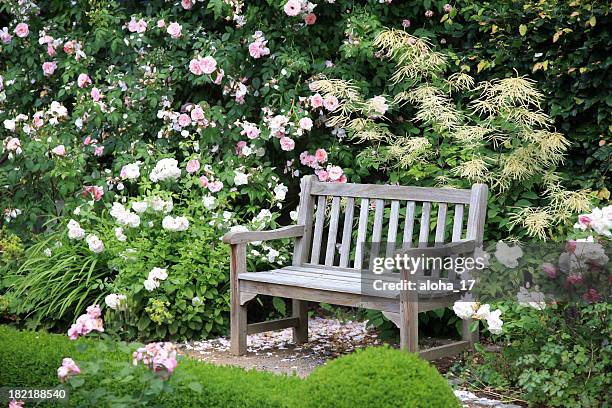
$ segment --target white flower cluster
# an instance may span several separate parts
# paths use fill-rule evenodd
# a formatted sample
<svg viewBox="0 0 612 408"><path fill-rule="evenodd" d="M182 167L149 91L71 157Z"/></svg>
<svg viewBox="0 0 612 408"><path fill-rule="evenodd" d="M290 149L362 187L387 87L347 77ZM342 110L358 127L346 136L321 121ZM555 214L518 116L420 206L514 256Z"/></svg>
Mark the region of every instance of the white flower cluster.
<svg viewBox="0 0 612 408"><path fill-rule="evenodd" d="M150 180L154 182L162 181L167 180L174 180L178 179L181 175L181 171L178 165L178 160L171 158L165 158L158 161L155 167L151 172L149 176Z"/></svg>
<svg viewBox="0 0 612 408"><path fill-rule="evenodd" d="M610 238L612 237L612 205L601 208L594 208L590 214L583 214L578 217L578 222L573 227L583 230L591 229L598 234Z"/></svg>
<svg viewBox="0 0 612 408"><path fill-rule="evenodd" d="M458 317L462 319L467 319L484 320L487 322L488 330L494 334L501 334L502 330L503 322L500 317L501 315L501 310L490 311L490 304L481 304L477 302L471 301L467 298L454 302L453 310Z"/></svg>
<svg viewBox="0 0 612 408"><path fill-rule="evenodd" d="M276 186L273 190L275 197L275 199L279 201L283 201L285 200L288 189L285 185L281 183Z"/></svg>
<svg viewBox="0 0 612 408"><path fill-rule="evenodd" d="M105 303L110 309L117 310L126 310L127 306L127 299L126 295L120 294L110 294L105 297Z"/></svg>
<svg viewBox="0 0 612 408"><path fill-rule="evenodd" d="M167 269L155 267L150 271L147 279L143 283L146 290L150 291L154 290L160 286L160 281L166 280L168 276Z"/></svg>
<svg viewBox="0 0 612 408"><path fill-rule="evenodd" d="M124 226L128 226L132 228L137 228L140 224L140 218L137 214L132 212L125 208L125 206L117 202L114 202L110 214L110 215L117 220L120 224Z"/></svg>
<svg viewBox="0 0 612 408"><path fill-rule="evenodd" d="M153 197L148 200L148 203L154 211L163 211L164 213L168 213L172 211L174 207L174 205L172 199L170 199L166 201L158 197ZM134 203L132 207L135 211L137 211L134 207Z"/></svg>
<svg viewBox="0 0 612 408"><path fill-rule="evenodd" d="M182 216L173 217L171 216L166 216L162 221L162 226L165 230L177 232L178 231L183 231L187 230L189 226L189 222L187 218Z"/></svg>
<svg viewBox="0 0 612 408"><path fill-rule="evenodd" d="M88 235L86 239L86 243L88 244L90 250L95 253L100 253L104 251L104 246L103 242L95 235L92 234Z"/></svg>
<svg viewBox="0 0 612 408"><path fill-rule="evenodd" d="M79 240L84 238L85 236L85 230L81 227L79 223L73 219L71 219L67 225L68 229L68 237L71 239L75 239Z"/></svg>

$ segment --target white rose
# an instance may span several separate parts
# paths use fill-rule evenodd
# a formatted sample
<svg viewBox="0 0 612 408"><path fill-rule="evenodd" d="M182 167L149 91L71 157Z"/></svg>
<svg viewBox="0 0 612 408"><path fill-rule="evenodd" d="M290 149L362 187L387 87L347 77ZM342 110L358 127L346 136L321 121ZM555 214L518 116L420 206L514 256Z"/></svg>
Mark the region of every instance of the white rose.
<svg viewBox="0 0 612 408"><path fill-rule="evenodd" d="M150 272L148 276L148 280L163 280L167 279L168 276L167 269L163 268L154 267Z"/></svg>
<svg viewBox="0 0 612 408"><path fill-rule="evenodd" d="M237 171L236 170L234 180L234 184L237 186L248 184L248 178L247 174Z"/></svg>
<svg viewBox="0 0 612 408"><path fill-rule="evenodd" d="M150 180L154 182L162 181L167 180L174 180L178 179L181 175L181 171L178 165L178 160L171 158L167 158L159 160L155 167L151 172L149 176Z"/></svg>
<svg viewBox="0 0 612 408"><path fill-rule="evenodd" d="M209 210L213 210L217 205L216 198L213 196L204 196L202 200L204 207Z"/></svg>
<svg viewBox="0 0 612 408"><path fill-rule="evenodd" d="M491 333L496 334L498 335L502 333L502 330L503 322L500 317L501 315L501 310L496 310L492 312L491 312L486 320L487 321L488 329Z"/></svg>
<svg viewBox="0 0 612 408"><path fill-rule="evenodd" d="M286 193L288 192L288 188L283 184L281 183L275 187L273 191L275 195L275 198L280 201L284 201L286 197Z"/></svg>
<svg viewBox="0 0 612 408"><path fill-rule="evenodd" d="M104 245L102 241L95 235L91 234L93 235L89 235L86 239L86 243L88 244L90 250L95 253L100 253L104 251Z"/></svg>
<svg viewBox="0 0 612 408"><path fill-rule="evenodd" d="M124 235L123 230L121 227L116 227L114 230L115 235L118 240L122 242L126 241L127 240L127 236Z"/></svg>
<svg viewBox="0 0 612 408"><path fill-rule="evenodd" d="M132 180L136 179L140 176L140 172L139 163L132 163L122 167L120 174L121 178L126 179Z"/></svg>
<svg viewBox="0 0 612 408"><path fill-rule="evenodd" d="M16 122L14 120L10 120L8 119L3 122L5 128L10 131L15 131L16 126Z"/></svg>
<svg viewBox="0 0 612 408"><path fill-rule="evenodd" d="M143 284L144 286L147 291L152 291L159 287L160 285L159 281L155 280L150 280L148 279L143 282Z"/></svg>
<svg viewBox="0 0 612 408"><path fill-rule="evenodd" d="M127 298L125 295L117 294L110 294L105 297L105 303L110 309L117 310L121 310L125 308L126 304Z"/></svg>
<svg viewBox="0 0 612 408"><path fill-rule="evenodd" d="M132 204L132 208L135 212L140 214L144 212L148 208L148 204L144 201L140 201L142 202L133 202Z"/></svg>

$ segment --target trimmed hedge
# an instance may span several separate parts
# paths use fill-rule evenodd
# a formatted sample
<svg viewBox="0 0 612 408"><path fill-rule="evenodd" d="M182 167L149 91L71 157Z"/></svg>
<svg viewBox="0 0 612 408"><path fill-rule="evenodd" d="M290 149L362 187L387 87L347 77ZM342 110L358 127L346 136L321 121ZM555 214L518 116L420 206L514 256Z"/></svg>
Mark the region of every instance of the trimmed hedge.
<svg viewBox="0 0 612 408"><path fill-rule="evenodd" d="M429 364L415 356L385 347L380 347L358 352L353 355L342 357L317 370L306 380L264 372L248 371L235 367L221 367L183 358L168 384L175 392L161 394L155 405L162 407L255 407L259 408L318 407L442 407L447 408L460 406L448 384ZM66 336L34 332L23 332L0 325L0 385L5 386L32 387L53 387L58 385L56 371L64 357L70 357L77 361L93 361L103 359L107 361L130 361L129 350L118 352L103 352L93 345L99 343L92 339L68 340ZM90 391L101 384L104 378L113 378L113 373L103 369L99 374L83 373L85 384L70 395L69 406L79 407L88 405L80 389ZM141 384L136 379L126 383L111 383L113 394L122 395L140 391ZM187 384L195 382L201 385L201 390L193 390Z"/></svg>
<svg viewBox="0 0 612 408"><path fill-rule="evenodd" d="M341 357L314 371L304 383L301 398L295 405L306 408L330 407L341 408L367 407L388 408L406 407L411 408L448 408L461 406L448 383L435 368L415 355L384 347L378 347L358 351L351 355Z"/></svg>

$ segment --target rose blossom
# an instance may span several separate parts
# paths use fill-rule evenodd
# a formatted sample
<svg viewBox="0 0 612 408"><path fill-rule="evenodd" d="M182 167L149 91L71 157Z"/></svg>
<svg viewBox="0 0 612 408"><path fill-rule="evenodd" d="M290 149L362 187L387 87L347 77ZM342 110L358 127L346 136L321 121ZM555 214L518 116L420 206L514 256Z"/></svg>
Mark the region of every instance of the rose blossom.
<svg viewBox="0 0 612 408"><path fill-rule="evenodd" d="M190 124L191 122L191 117L186 114L181 114L178 119L178 122L181 127L184 127Z"/></svg>
<svg viewBox="0 0 612 408"><path fill-rule="evenodd" d="M310 13L305 16L304 15L304 20L307 25L314 25L316 21L316 16L314 13Z"/></svg>
<svg viewBox="0 0 612 408"><path fill-rule="evenodd" d="M186 10L188 10L192 8L193 4L191 0L182 0L181 3L182 7Z"/></svg>
<svg viewBox="0 0 612 408"><path fill-rule="evenodd" d="M103 96L99 89L96 87L94 87L91 91L91 96L94 102L97 102L101 100Z"/></svg>
<svg viewBox="0 0 612 408"><path fill-rule="evenodd" d="M196 121L200 121L204 119L204 112L202 108L198 105L196 105L192 110L190 114L192 120Z"/></svg>
<svg viewBox="0 0 612 408"><path fill-rule="evenodd" d="M55 71L57 67L57 63L54 61L50 61L52 62L44 62L42 65L42 69L44 73L45 76L52 76Z"/></svg>
<svg viewBox="0 0 612 408"><path fill-rule="evenodd" d="M206 57L202 59L199 61L202 72L206 74L210 74L214 72L217 66L217 63L215 59L211 56L206 56Z"/></svg>
<svg viewBox="0 0 612 408"><path fill-rule="evenodd" d="M295 148L295 144L294 140L288 137L284 136L280 138L280 141L281 149L285 151L291 151Z"/></svg>
<svg viewBox="0 0 612 408"><path fill-rule="evenodd" d="M602 298L599 294L596 289L590 288L582 296L584 300L588 303L593 303L597 302Z"/></svg>
<svg viewBox="0 0 612 408"><path fill-rule="evenodd" d="M19 23L15 28L15 33L17 37L24 38L28 36L29 34L29 29L28 24L24 23Z"/></svg>
<svg viewBox="0 0 612 408"><path fill-rule="evenodd" d="M174 22L169 25L167 29L167 33L171 35L171 37L176 39L177 38L181 37L182 26L175 22Z"/></svg>
<svg viewBox="0 0 612 408"><path fill-rule="evenodd" d="M425 17L429 18L433 17L434 13L432 10L427 10L425 13Z"/></svg>
<svg viewBox="0 0 612 408"><path fill-rule="evenodd" d="M192 59L189 64L189 69L194 75L198 75L198 76L203 74L203 71L200 64L200 60L198 59Z"/></svg>
<svg viewBox="0 0 612 408"><path fill-rule="evenodd" d="M208 184L208 188L210 192L215 193L220 191L223 187L223 183L220 181L214 181L209 183Z"/></svg>
<svg viewBox="0 0 612 408"><path fill-rule="evenodd" d="M161 19L157 21L157 26L158 28L162 28L165 27L165 21L162 19Z"/></svg>
<svg viewBox="0 0 612 408"><path fill-rule="evenodd" d="M199 178L199 182L201 186L205 188L208 187L209 181L207 177L205 176L200 176Z"/></svg>
<svg viewBox="0 0 612 408"><path fill-rule="evenodd" d="M555 266L553 264L549 263L546 263L542 264L542 271L551 279L555 279L557 276L557 270Z"/></svg>
<svg viewBox="0 0 612 408"><path fill-rule="evenodd" d="M320 181L324 182L329 180L329 175L327 171L322 169L319 169L315 171L315 173Z"/></svg>
<svg viewBox="0 0 612 408"><path fill-rule="evenodd" d="M1 31L0 29L0 41L2 41L4 43L8 43L12 40L12 36L11 35L8 31L8 29L7 27L3 27Z"/></svg>
<svg viewBox="0 0 612 408"><path fill-rule="evenodd" d="M328 169L329 179L332 181L338 181L343 174L343 171L341 167L337 166L330 166Z"/></svg>
<svg viewBox="0 0 612 408"><path fill-rule="evenodd" d="M186 166L186 171L191 174L197 172L200 168L200 164L198 160L197 159L193 159L189 161Z"/></svg>
<svg viewBox="0 0 612 408"><path fill-rule="evenodd" d="M445 4L443 8L446 13L448 13L453 10L451 9L453 8L450 4L446 3L448 4Z"/></svg>
<svg viewBox="0 0 612 408"><path fill-rule="evenodd" d="M64 145L59 145L57 146L51 150L52 153L58 156L63 156L66 154L66 150Z"/></svg>
<svg viewBox="0 0 612 408"><path fill-rule="evenodd" d="M404 19L402 22L402 26L405 28L409 28L411 25L411 21L408 19Z"/></svg>
<svg viewBox="0 0 612 408"><path fill-rule="evenodd" d="M288 0L286 4L284 6L284 10L287 15L292 17L296 16L300 13L301 9L301 4L299 0Z"/></svg>
<svg viewBox="0 0 612 408"><path fill-rule="evenodd" d="M96 146L94 150L94 156L98 157L102 156L102 155L104 151L104 146Z"/></svg>
<svg viewBox="0 0 612 408"><path fill-rule="evenodd" d="M303 117L305 118L300 119L299 124L300 128L304 130L310 131L312 129L313 123L311 119L307 117Z"/></svg>
<svg viewBox="0 0 612 408"><path fill-rule="evenodd" d="M327 152L323 149L317 149L314 156L319 163L324 163L327 161L328 157L328 156Z"/></svg>
<svg viewBox="0 0 612 408"><path fill-rule="evenodd" d="M80 73L77 79L77 83L80 88L84 88L88 86L92 83L91 79L87 74L83 73L81 75Z"/></svg>
<svg viewBox="0 0 612 408"><path fill-rule="evenodd" d="M327 110L332 111L336 109L338 107L339 103L338 99L334 96L332 95L328 95L324 98L323 103L323 105Z"/></svg>

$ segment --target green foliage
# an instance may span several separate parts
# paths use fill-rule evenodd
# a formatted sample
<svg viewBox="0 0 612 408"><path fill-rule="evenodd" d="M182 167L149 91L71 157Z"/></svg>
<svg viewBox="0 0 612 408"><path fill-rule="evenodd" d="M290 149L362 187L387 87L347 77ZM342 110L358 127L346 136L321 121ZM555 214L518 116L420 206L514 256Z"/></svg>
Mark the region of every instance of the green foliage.
<svg viewBox="0 0 612 408"><path fill-rule="evenodd" d="M24 246L22 241L17 235L12 233L4 226L0 231L0 273L5 270L7 270L24 255Z"/></svg>
<svg viewBox="0 0 612 408"><path fill-rule="evenodd" d="M356 351L353 355L341 357L319 368L306 379L303 386L302 393L296 401L295 406L316 408L321 407L412 407L444 408L461 407L447 382L437 371L426 362L411 354L384 347Z"/></svg>
<svg viewBox="0 0 612 408"><path fill-rule="evenodd" d="M32 328L41 326L50 329L65 330L74 317L83 313L90 304L101 303L105 294L104 283L111 275L104 258L96 255L82 246L74 245L62 234L51 234L29 247L25 253L25 260L12 272L5 276L3 285L7 288L6 298L10 303L9 310L25 319L28 326Z"/></svg>
<svg viewBox="0 0 612 408"><path fill-rule="evenodd" d="M612 306L606 302L583 306L551 307L541 311L512 304L500 305L504 318L504 349L498 353L488 352L480 348L483 363L471 365L465 373L470 382L481 384L502 390L515 390L517 396L535 405L540 404L553 407L602 407L610 403L609 389L612 385L612 345L608 342L612 335Z"/></svg>

